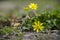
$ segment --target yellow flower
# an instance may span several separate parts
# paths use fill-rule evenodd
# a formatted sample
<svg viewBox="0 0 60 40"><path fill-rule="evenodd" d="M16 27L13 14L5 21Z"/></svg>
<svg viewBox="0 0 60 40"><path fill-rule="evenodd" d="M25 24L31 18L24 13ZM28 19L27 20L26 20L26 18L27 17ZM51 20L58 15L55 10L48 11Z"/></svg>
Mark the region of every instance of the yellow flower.
<svg viewBox="0 0 60 40"><path fill-rule="evenodd" d="M24 7L24 10L27 11L30 9L28 7Z"/></svg>
<svg viewBox="0 0 60 40"><path fill-rule="evenodd" d="M35 10L37 9L37 4L33 3L32 2L29 6L30 9Z"/></svg>
<svg viewBox="0 0 60 40"><path fill-rule="evenodd" d="M35 20L34 25L31 26L34 28L34 31L38 32L43 30L44 27L42 25L44 24L38 21L36 21Z"/></svg>
<svg viewBox="0 0 60 40"><path fill-rule="evenodd" d="M14 27L16 27L20 25L20 23L14 23Z"/></svg>

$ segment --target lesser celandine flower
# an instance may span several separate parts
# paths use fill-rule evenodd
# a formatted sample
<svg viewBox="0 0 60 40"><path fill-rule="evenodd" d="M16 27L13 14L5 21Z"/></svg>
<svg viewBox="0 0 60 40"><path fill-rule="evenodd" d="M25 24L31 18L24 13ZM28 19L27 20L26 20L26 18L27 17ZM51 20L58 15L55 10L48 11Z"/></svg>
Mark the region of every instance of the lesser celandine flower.
<svg viewBox="0 0 60 40"><path fill-rule="evenodd" d="M33 10L36 10L37 8L37 4L33 3L30 3L29 8Z"/></svg>
<svg viewBox="0 0 60 40"><path fill-rule="evenodd" d="M44 26L41 26L44 24L39 21L35 21L34 24L33 26L32 24L32 26L34 30L34 31L38 32L43 30Z"/></svg>
<svg viewBox="0 0 60 40"><path fill-rule="evenodd" d="M28 7L24 7L24 10L27 11L30 9Z"/></svg>

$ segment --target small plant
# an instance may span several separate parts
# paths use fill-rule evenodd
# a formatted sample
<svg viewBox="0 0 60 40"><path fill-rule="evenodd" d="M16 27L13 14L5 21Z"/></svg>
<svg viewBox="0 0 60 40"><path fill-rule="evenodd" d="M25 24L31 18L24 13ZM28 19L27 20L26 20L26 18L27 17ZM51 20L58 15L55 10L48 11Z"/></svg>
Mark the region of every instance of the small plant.
<svg viewBox="0 0 60 40"><path fill-rule="evenodd" d="M1 29L0 28L0 33L3 34L9 34L13 32L13 28L9 27L5 27Z"/></svg>
<svg viewBox="0 0 60 40"><path fill-rule="evenodd" d="M43 29L44 28L45 31L47 29L47 30L52 30L52 29L60 29L60 25L59 24L60 24L60 21L59 20L60 20L60 10L59 9L49 10L47 9L42 12L42 13L38 13L38 12L36 12L36 11L38 7L37 4L34 3L32 3L28 6L28 8L30 10L31 9L31 11L35 11L33 16L33 15L33 13L31 12L32 14L31 15L33 15L31 18L28 13L28 15L30 18L27 18L23 24L23 26L29 29L33 28L33 30L34 30L38 32L38 31L42 31ZM35 27L34 26L32 26L34 24L35 21L40 21L35 23ZM38 25L38 23L40 23L38 28L38 26L36 26L36 24ZM41 25L40 24L43 23L43 26ZM29 13L29 11L27 11ZM26 8L27 9L27 8ZM40 23L41 22L41 23ZM42 27L41 27L42 26ZM44 26L44 27L43 27ZM41 27L41 28L40 27Z"/></svg>
<svg viewBox="0 0 60 40"><path fill-rule="evenodd" d="M17 28L11 27L6 26L6 27L1 28L0 30L0 34L6 34L4 35L13 33L15 32L18 32L18 28L16 27Z"/></svg>

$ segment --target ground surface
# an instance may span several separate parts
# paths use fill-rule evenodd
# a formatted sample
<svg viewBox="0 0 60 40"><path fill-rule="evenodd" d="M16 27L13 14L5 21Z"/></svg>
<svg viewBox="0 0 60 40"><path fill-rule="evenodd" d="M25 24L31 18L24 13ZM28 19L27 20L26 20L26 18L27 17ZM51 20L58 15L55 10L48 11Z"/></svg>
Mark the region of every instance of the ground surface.
<svg viewBox="0 0 60 40"><path fill-rule="evenodd" d="M30 32L25 32L24 31L23 36L19 37L15 35L16 36L10 36L12 35L2 38L0 34L0 40L60 40L60 31L55 30L54 32L50 34L46 33L42 33Z"/></svg>
<svg viewBox="0 0 60 40"><path fill-rule="evenodd" d="M60 33L59 32L57 33L53 33L49 34L45 33L47 34L43 33L33 33L29 32L31 33L27 33L23 36L22 40L60 40Z"/></svg>

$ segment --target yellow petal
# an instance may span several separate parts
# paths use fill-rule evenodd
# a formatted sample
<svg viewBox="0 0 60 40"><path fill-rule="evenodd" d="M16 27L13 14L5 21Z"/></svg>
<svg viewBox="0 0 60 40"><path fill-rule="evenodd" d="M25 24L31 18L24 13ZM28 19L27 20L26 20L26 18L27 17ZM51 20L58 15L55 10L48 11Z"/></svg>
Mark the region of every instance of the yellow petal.
<svg viewBox="0 0 60 40"><path fill-rule="evenodd" d="M38 28L36 31L37 32L39 32Z"/></svg>
<svg viewBox="0 0 60 40"><path fill-rule="evenodd" d="M36 29L37 28L34 28L34 32Z"/></svg>

